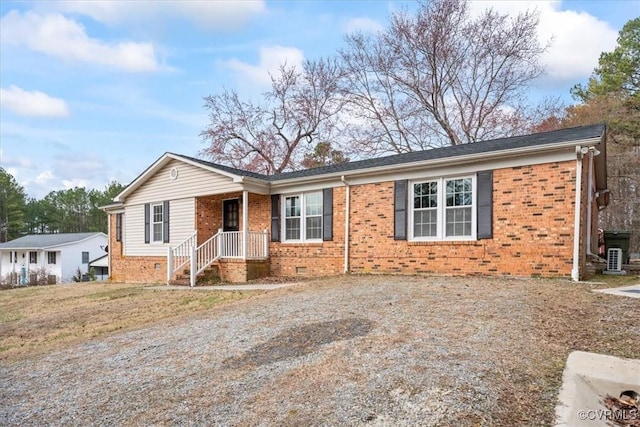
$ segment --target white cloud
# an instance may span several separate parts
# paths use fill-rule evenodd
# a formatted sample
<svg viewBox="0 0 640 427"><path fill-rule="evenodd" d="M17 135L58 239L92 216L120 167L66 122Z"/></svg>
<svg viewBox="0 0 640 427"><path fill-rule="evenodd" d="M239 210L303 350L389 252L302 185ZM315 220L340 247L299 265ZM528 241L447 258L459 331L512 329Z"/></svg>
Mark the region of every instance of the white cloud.
<svg viewBox="0 0 640 427"><path fill-rule="evenodd" d="M54 179L55 179L55 177L51 171L47 170L46 170L37 175L37 176L34 181L36 184L40 185L44 185L48 182Z"/></svg>
<svg viewBox="0 0 640 427"><path fill-rule="evenodd" d="M74 179L72 180L62 180L62 183L65 189L71 189L77 187L84 187L84 188L88 187L88 181L84 179Z"/></svg>
<svg viewBox="0 0 640 427"><path fill-rule="evenodd" d="M14 85L12 85L7 88L0 88L0 106L21 116L50 117L54 118L59 117L68 117L70 113L66 103L63 99L52 97L43 92L37 91L26 91Z"/></svg>
<svg viewBox="0 0 640 427"><path fill-rule="evenodd" d="M365 33L376 33L381 31L385 28L381 23L372 19L365 17L360 17L349 20L345 26L345 32L348 33L360 32Z"/></svg>
<svg viewBox="0 0 640 427"><path fill-rule="evenodd" d="M271 82L269 74L275 74L281 65L287 64L287 66L294 66L298 69L301 69L304 56L302 51L296 48L279 46L262 47L259 51L259 62L256 66L241 61L235 58L226 62L228 67L240 73L238 80L244 82L248 81L259 86L269 86Z"/></svg>
<svg viewBox="0 0 640 427"><path fill-rule="evenodd" d="M102 41L88 36L83 25L60 14L47 14L43 15L30 11L23 14L14 10L5 15L0 21L0 37L4 43L25 47L31 50L66 60L96 64L132 72L144 72L155 71L161 68L157 60L154 46L150 43L130 42L106 43Z"/></svg>
<svg viewBox="0 0 640 427"><path fill-rule="evenodd" d="M18 180L18 176L19 172L16 168L8 167L9 168L5 168L5 171L12 176L13 176L14 179ZM21 183L20 185L22 185Z"/></svg>
<svg viewBox="0 0 640 427"><path fill-rule="evenodd" d="M502 13L506 13L514 16L521 12L537 10L539 14L538 39L541 45L545 45L551 41L551 45L543 58L550 79L557 82L575 82L588 77L597 65L601 52L612 50L615 46L618 32L607 23L585 12L580 12L572 10L561 10L563 5L569 9L574 5L570 2L562 2L558 0L548 1L530 1L474 1L469 3L473 14L478 14L483 10L490 7Z"/></svg>
<svg viewBox="0 0 640 427"><path fill-rule="evenodd" d="M174 1L140 0L134 1L112 0L96 0L94 1L59 1L39 2L34 5L44 10L85 15L101 23L111 25L133 25L137 27L158 20L180 18L190 21L205 29L218 30L231 30L240 28L246 25L252 17L266 12L266 2L262 0L224 1Z"/></svg>

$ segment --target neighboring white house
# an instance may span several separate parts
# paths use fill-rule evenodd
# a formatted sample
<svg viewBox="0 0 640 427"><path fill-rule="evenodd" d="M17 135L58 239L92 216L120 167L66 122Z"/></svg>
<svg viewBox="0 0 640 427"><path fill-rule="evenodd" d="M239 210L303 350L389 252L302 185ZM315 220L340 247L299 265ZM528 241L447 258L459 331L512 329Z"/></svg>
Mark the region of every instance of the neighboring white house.
<svg viewBox="0 0 640 427"><path fill-rule="evenodd" d="M15 283L16 278L21 283L34 282L37 274L41 277L45 274L50 284L55 279L55 283L71 282L78 269L83 274L88 273L90 261L105 255L108 242L107 234L100 232L80 233L38 234L29 235L4 243L0 243L0 280L7 281L12 275Z"/></svg>

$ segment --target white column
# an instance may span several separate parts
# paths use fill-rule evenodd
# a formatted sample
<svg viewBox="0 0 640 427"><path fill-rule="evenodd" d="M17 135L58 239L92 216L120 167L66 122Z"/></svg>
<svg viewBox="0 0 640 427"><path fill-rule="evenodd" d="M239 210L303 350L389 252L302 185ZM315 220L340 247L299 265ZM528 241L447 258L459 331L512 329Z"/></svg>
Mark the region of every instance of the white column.
<svg viewBox="0 0 640 427"><path fill-rule="evenodd" d="M248 190L243 190L242 208L243 218L242 217L243 223L243 253L242 257L245 261L247 259L248 245Z"/></svg>

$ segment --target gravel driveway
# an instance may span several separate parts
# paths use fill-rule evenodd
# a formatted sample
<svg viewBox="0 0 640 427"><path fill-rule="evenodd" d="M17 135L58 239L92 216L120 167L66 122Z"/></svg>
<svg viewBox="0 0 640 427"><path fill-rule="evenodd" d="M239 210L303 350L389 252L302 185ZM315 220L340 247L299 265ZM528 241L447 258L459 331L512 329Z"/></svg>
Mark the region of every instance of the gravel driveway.
<svg viewBox="0 0 640 427"><path fill-rule="evenodd" d="M0 367L0 425L105 425L460 425L509 425L548 422L556 399L539 367L558 363L559 358L551 358L539 349L550 348L542 334L533 333L539 315L528 301L536 287L562 286L558 283L523 279L439 278L358 276L300 285L229 304L194 316L170 319L141 329L117 334L96 341ZM519 400L525 400L530 392L539 400L529 418L509 419Z"/></svg>

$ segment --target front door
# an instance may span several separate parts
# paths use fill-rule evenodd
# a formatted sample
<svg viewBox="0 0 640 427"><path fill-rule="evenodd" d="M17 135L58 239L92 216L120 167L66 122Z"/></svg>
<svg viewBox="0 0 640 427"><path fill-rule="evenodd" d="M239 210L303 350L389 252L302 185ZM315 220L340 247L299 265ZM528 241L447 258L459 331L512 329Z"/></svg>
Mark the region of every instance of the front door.
<svg viewBox="0 0 640 427"><path fill-rule="evenodd" d="M223 200L223 231L239 231L239 201L240 200L236 199Z"/></svg>

